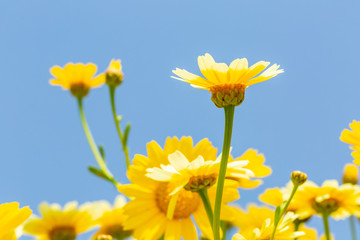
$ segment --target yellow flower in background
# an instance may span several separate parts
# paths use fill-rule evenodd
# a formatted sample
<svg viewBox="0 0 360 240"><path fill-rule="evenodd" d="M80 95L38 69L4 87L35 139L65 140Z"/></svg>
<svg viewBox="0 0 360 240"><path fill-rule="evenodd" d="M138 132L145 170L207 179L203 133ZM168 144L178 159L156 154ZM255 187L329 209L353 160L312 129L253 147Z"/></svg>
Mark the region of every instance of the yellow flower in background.
<svg viewBox="0 0 360 240"><path fill-rule="evenodd" d="M289 182L285 187L281 188L272 188L268 189L263 193L259 196L259 200L276 208L277 206L281 206L283 202L288 200L292 191L293 187L293 183ZM307 219L311 217L311 214L304 214L306 213L299 214L298 210L300 209L299 203L293 200L292 200L289 205L287 209L287 212L293 212L298 215L299 220L304 221L309 220ZM305 186L314 186L315 184L310 181L306 181L303 185L299 186L298 191L302 189ZM295 197L296 195L298 193L295 193Z"/></svg>
<svg viewBox="0 0 360 240"><path fill-rule="evenodd" d="M344 168L344 170L342 180L343 183L349 183L355 185L357 184L358 180L358 167L356 165L352 164L346 164Z"/></svg>
<svg viewBox="0 0 360 240"><path fill-rule="evenodd" d="M88 231L96 224L94 220L99 212L100 205L96 203L86 203L78 207L78 203L74 201L66 204L62 210L59 204L49 204L45 202L39 205L39 212L41 213L41 217L34 216L28 220L24 227L24 232L37 237L36 239L43 240L50 240L59 239L74 240L78 234Z"/></svg>
<svg viewBox="0 0 360 240"><path fill-rule="evenodd" d="M125 220L126 216L124 213L124 207L126 203L126 199L122 196L119 195L115 200L113 208L109 203L104 204L103 209L103 213L101 217L96 220L96 223L100 226L100 230L94 234L93 239L97 239L98 236L105 235L110 235L114 239L123 239L130 236L131 232L123 230L123 224Z"/></svg>
<svg viewBox="0 0 360 240"><path fill-rule="evenodd" d="M17 236L16 235L16 230L25 220L29 218L32 213L32 211L27 207L19 208L19 203L15 202L10 202L12 203L4 203L0 205L0 239L3 240L16 240Z"/></svg>
<svg viewBox="0 0 360 240"><path fill-rule="evenodd" d="M116 87L120 85L122 83L123 79L122 67L120 59L114 60L116 59L112 59L105 73L106 79L106 84L110 86Z"/></svg>
<svg viewBox="0 0 360 240"><path fill-rule="evenodd" d="M252 149L248 149L244 154L239 157L235 158L235 159L230 155L229 159L229 163L236 161L246 160L249 161L248 164L243 167L250 170L254 173L254 178L249 179L242 178L234 179L232 179L238 181L239 185L239 187L246 188L254 188L258 186L262 183L262 180L258 179L253 179L256 178L262 178L267 176L271 174L271 170L272 171L270 167L264 165L265 159L263 155L258 153L257 150ZM228 177L226 178L230 179L232 178Z"/></svg>
<svg viewBox="0 0 360 240"><path fill-rule="evenodd" d="M354 161L355 164L360 165L360 122L353 120L353 122L349 124L349 126L351 130L347 129L344 129L341 134L340 139L342 141L351 145L350 148L355 151L352 154Z"/></svg>
<svg viewBox="0 0 360 240"><path fill-rule="evenodd" d="M215 161L211 160L205 161L201 155L199 156L191 162L178 150L174 153L169 155L168 158L171 165L161 165L161 169L157 167L153 168L148 168L146 176L157 181L165 182L169 182L169 185L174 187L174 190L169 194L172 195L178 192L183 188L186 190L195 192L210 187L215 184L216 180L217 180L220 167L220 158L218 157ZM240 161L233 161L229 163L227 167L226 176L234 180L240 179L245 179L247 180L254 176L253 172L244 168L248 163L247 159Z"/></svg>
<svg viewBox="0 0 360 240"><path fill-rule="evenodd" d="M203 56L198 56L198 64L204 78L191 73L183 69L175 68L177 69L172 72L180 78L174 77L173 78L190 83L192 87L209 90L212 94L212 100L217 107L224 107L230 105L237 106L241 104L244 99L245 90L248 86L265 81L283 72L279 65L275 64L265 70L269 66L270 62L261 61L248 68L248 62L246 58L239 59L235 59L229 66L224 63L216 63L210 54L207 53Z"/></svg>
<svg viewBox="0 0 360 240"><path fill-rule="evenodd" d="M301 231L294 231L293 227L291 227L294 221L297 217L294 213L290 212L288 212L280 221L273 239L276 240L291 240L296 238L300 239L298 238L305 235L305 233ZM274 223L272 219L272 217L271 217L264 220L259 229L259 227L253 228L251 232L251 236L247 237L246 236L244 237L248 240L259 240L270 239L273 232L274 227ZM238 234L235 234L232 239L235 240L239 239L237 235ZM240 231L240 234L244 236L242 231ZM256 213L261 216L261 212Z"/></svg>
<svg viewBox="0 0 360 240"><path fill-rule="evenodd" d="M360 205L360 187L350 184L339 185L336 180L327 180L320 187L315 184L311 185L305 185L297 191L292 201L298 208L296 212L300 215L305 216L311 216L317 214L327 214L331 216L336 219L342 219L347 217L353 214L358 215L360 212L359 203Z"/></svg>
<svg viewBox="0 0 360 240"><path fill-rule="evenodd" d="M182 236L186 240L198 239L196 229L191 217L193 217L204 237L211 238L212 234L211 226L201 200L199 193L188 191L183 188L179 191L172 214L168 216L168 210L171 198L169 195L173 189L168 182L160 182L149 178L145 176L148 168L161 167L161 164L166 165L170 164L168 156L176 151L180 151L190 163L196 159L199 155L203 157L205 161L216 159L216 150L206 138L202 140L194 146L193 141L191 137L182 137L180 140L176 137L167 139L163 150L156 142L150 142L147 146L148 156L136 155L128 171L128 177L132 183L128 185L122 185L118 187L119 191L128 196L131 200L124 208L124 212L129 217L125 220L124 227L125 230L133 230L134 238L144 240L149 240L158 239L165 233L165 239L180 240ZM225 204L231 202L239 198L236 181L225 181L221 219L229 222L233 221L234 216L230 207ZM212 205L214 204L216 188L216 184L208 189L209 198Z"/></svg>
<svg viewBox="0 0 360 240"><path fill-rule="evenodd" d="M62 68L59 66L53 66L50 70L51 74L56 78L50 80L50 85L57 85L62 86L62 88L66 90L70 90L73 96L80 98L84 97L88 94L90 89L102 85L105 81L104 73L94 77L95 73L96 73L97 69L96 65L92 63L82 64L84 63L68 63Z"/></svg>

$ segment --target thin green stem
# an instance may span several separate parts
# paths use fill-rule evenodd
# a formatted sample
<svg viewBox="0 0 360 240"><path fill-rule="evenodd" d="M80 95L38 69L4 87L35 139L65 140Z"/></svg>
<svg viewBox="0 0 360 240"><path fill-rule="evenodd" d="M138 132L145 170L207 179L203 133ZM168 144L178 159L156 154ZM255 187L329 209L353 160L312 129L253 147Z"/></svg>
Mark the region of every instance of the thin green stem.
<svg viewBox="0 0 360 240"><path fill-rule="evenodd" d="M354 217L352 214L349 218L349 220L351 231L352 240L356 240L356 230L355 226Z"/></svg>
<svg viewBox="0 0 360 240"><path fill-rule="evenodd" d="M120 128L119 119L118 121L115 105L115 90L116 88L112 86L109 86L110 96L111 105L113 117L114 119L118 135L120 139L122 146L123 151L125 156L127 170L129 168L130 164L130 160L128 152L127 143L126 145L125 140Z"/></svg>
<svg viewBox="0 0 360 240"><path fill-rule="evenodd" d="M200 195L200 196L202 200L203 204L207 214L210 224L212 224L213 220L213 213L212 209L208 195L207 189L202 189L196 192Z"/></svg>
<svg viewBox="0 0 360 240"><path fill-rule="evenodd" d="M232 132L235 106L224 106L225 118L225 122L224 137L222 153L220 167L216 192L215 204L214 211L213 226L214 240L220 240L220 218L221 206L223 191L224 184L226 172L230 149Z"/></svg>
<svg viewBox="0 0 360 240"><path fill-rule="evenodd" d="M220 224L222 231L223 235L222 236L222 240L226 240L226 238L228 227L228 223L225 221L221 221Z"/></svg>
<svg viewBox="0 0 360 240"><path fill-rule="evenodd" d="M294 184L294 186L292 190L291 194L289 198L286 202L284 206L281 208L279 216L279 219L274 219L275 223L274 225L274 229L271 237L270 240L272 240L274 239L277 228L278 225L280 221L287 209L291 201L297 190L299 186L298 184Z"/></svg>
<svg viewBox="0 0 360 240"><path fill-rule="evenodd" d="M93 138L90 130L87 123L82 104L82 98L78 98L78 103L80 116L82 125L89 144L95 158L99 166L103 172L109 179L113 179L113 175L111 173L108 169L103 158L102 157Z"/></svg>
<svg viewBox="0 0 360 240"><path fill-rule="evenodd" d="M294 232L297 232L298 231L301 224L301 221L297 220L295 220L294 223ZM295 240L299 239L297 238L293 239Z"/></svg>
<svg viewBox="0 0 360 240"><path fill-rule="evenodd" d="M324 213L322 214L323 220L324 228L326 239L327 240L331 240L329 226L328 219L329 215L328 213Z"/></svg>

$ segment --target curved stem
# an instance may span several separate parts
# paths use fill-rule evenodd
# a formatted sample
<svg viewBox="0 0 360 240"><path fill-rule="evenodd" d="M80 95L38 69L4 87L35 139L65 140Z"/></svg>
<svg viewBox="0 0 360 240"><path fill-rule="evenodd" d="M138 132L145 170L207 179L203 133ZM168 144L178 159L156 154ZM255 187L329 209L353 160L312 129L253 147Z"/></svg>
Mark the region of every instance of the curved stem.
<svg viewBox="0 0 360 240"><path fill-rule="evenodd" d="M201 198L205 209L210 223L210 225L212 225L213 219L213 213L212 209L208 195L207 189L202 189L196 192L201 196Z"/></svg>
<svg viewBox="0 0 360 240"><path fill-rule="evenodd" d="M214 240L220 240L220 218L221 206L223 191L224 184L226 172L228 159L230 150L232 131L235 106L224 106L225 118L225 123L224 138L223 145L222 154L219 173L218 177L218 181L216 193L214 212L213 224Z"/></svg>
<svg viewBox="0 0 360 240"><path fill-rule="evenodd" d="M322 214L323 220L324 228L326 239L327 240L331 240L329 226L328 220L329 214L325 213Z"/></svg>
<svg viewBox="0 0 360 240"><path fill-rule="evenodd" d="M355 226L354 217L352 214L349 219L349 220L351 231L352 240L356 240L356 230Z"/></svg>
<svg viewBox="0 0 360 240"><path fill-rule="evenodd" d="M87 123L82 104L82 98L78 98L78 103L80 116L82 125L89 144L95 158L99 166L103 172L109 179L113 179L113 175L111 173L108 169L103 158L102 157L93 138L90 130Z"/></svg>
<svg viewBox="0 0 360 240"><path fill-rule="evenodd" d="M111 105L113 117L114 119L118 135L120 139L122 146L123 151L125 156L127 170L129 168L130 164L130 160L126 143L124 142L124 138L119 124L119 120L117 119L117 115L115 105L115 90L116 88L112 86L109 86L110 96Z"/></svg>
<svg viewBox="0 0 360 240"><path fill-rule="evenodd" d="M294 186L292 190L291 194L289 198L286 202L284 206L284 207L281 208L279 216L279 219L274 219L274 229L271 237L270 240L273 240L277 229L277 227L279 223L290 203L299 186L298 184L294 184Z"/></svg>

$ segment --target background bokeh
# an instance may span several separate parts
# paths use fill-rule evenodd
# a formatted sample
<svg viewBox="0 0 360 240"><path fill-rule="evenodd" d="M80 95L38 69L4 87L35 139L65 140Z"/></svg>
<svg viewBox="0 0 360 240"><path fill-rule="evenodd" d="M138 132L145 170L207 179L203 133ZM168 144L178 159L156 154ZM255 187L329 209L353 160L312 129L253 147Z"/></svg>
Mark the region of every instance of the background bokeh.
<svg viewBox="0 0 360 240"><path fill-rule="evenodd" d="M121 58L125 75L124 83L117 91L117 111L124 116L123 125L129 121L132 125L129 142L130 154L146 154L146 143L154 139L162 146L168 136L192 136L196 142L207 137L221 150L223 134L223 111L214 106L207 91L195 89L186 84L171 78L171 71L177 67L199 74L197 56L209 52L217 61L229 63L236 58L247 57L250 64L263 60L279 64L286 72L273 79L248 88L244 104L236 109L232 147L233 156L238 156L249 148L256 148L265 155L267 164L272 167L273 173L260 188L250 191L241 190L240 205L244 207L268 187L285 185L292 170L301 170L307 173L310 179L320 184L327 179L340 179L344 164L352 161L348 145L339 141L340 132L354 119L360 119L359 95L360 79L358 67L360 54L359 13L360 2L353 0L338 1L240 0L219 1L197 0L124 1L116 0L96 1L90 0L66 1L17 0L19 1L0 1L0 145L1 154L0 202L19 201L22 206L28 205L37 212L37 205L43 201L63 203L72 200L82 202L104 199L112 202L118 192L110 184L95 177L87 171L87 166L96 164L82 130L75 99L67 92L48 84L50 66L73 62L95 62L100 72L105 70L111 58ZM127 182L122 153L110 112L108 89L103 87L92 91L84 103L90 126L97 142L104 144L109 166L120 181ZM348 221L330 221L330 227L338 239L350 239ZM310 224L323 232L320 218L313 218ZM89 239L86 234L78 239Z"/></svg>

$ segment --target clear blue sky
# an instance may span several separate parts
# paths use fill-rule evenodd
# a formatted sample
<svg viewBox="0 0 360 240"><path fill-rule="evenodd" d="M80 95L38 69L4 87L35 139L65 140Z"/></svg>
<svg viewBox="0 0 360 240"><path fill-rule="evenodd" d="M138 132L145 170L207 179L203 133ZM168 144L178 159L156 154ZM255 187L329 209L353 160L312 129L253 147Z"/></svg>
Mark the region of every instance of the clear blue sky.
<svg viewBox="0 0 360 240"><path fill-rule="evenodd" d="M86 167L95 163L81 127L75 100L69 93L48 84L50 66L73 62L95 62L102 72L112 58L122 58L125 77L124 83L117 92L118 112L124 115L124 123L131 122L132 126L129 142L130 154L146 154L146 143L154 139L162 145L167 136L191 136L197 141L207 137L221 150L223 129L223 111L213 106L208 93L171 78L171 70L180 67L199 74L197 56L209 52L217 61L229 63L236 58L246 57L251 64L263 59L280 65L286 72L273 79L247 89L245 102L236 109L233 142L233 155L238 156L251 147L265 154L267 164L273 168L273 174L265 180L264 185L253 191L240 191L241 199L238 203L244 206L251 201L257 201L257 196L268 187L285 185L292 170L301 170L307 173L310 179L320 184L326 179L339 179L344 165L352 160L347 145L339 141L340 132L354 119L360 120L359 94L360 74L358 70L360 50L359 15L360 1L305 0L301 1L277 0L253 0L211 1L205 0L119 1L60 1L21 0L0 2L0 147L1 153L0 202L17 201L36 210L41 201L64 203L71 200L82 202L103 199L113 201L117 191L109 184L88 173ZM119 179L125 182L123 158L111 116L107 87L92 90L84 105L96 141L105 145L109 166ZM347 221L331 221L330 226L338 239L349 239ZM320 228L320 218L314 218L311 224Z"/></svg>

